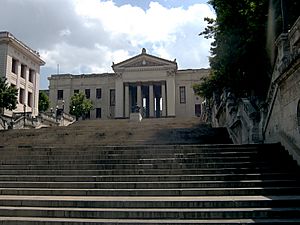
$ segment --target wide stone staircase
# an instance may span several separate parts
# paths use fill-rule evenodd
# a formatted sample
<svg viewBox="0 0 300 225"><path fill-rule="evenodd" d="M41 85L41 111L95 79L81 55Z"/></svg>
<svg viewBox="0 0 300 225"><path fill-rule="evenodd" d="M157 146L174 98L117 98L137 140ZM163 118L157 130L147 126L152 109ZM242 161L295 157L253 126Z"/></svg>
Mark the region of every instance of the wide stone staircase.
<svg viewBox="0 0 300 225"><path fill-rule="evenodd" d="M44 225L141 224L216 224L220 225L239 224L300 224L300 189L299 168L287 153L279 144L261 145L229 145L228 135L221 129L214 130L196 120L182 121L174 119L167 120L146 120L140 124L127 121L84 121L68 127L31 130L1 132L0 143L0 224Z"/></svg>

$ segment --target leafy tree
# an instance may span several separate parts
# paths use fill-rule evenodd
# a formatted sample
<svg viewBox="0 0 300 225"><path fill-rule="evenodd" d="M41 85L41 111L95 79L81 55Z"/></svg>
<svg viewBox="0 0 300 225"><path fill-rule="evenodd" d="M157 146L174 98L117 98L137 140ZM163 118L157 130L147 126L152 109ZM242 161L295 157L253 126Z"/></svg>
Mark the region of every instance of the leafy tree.
<svg viewBox="0 0 300 225"><path fill-rule="evenodd" d="M50 103L49 98L45 92L41 91L39 93L39 103L38 105L39 111L43 112L47 111L50 105Z"/></svg>
<svg viewBox="0 0 300 225"><path fill-rule="evenodd" d="M4 110L4 109L13 110L17 108L17 104L18 102L17 98L18 94L18 90L14 87L13 86L9 86L5 78L1 78L0 76L0 108Z"/></svg>
<svg viewBox="0 0 300 225"><path fill-rule="evenodd" d="M88 99L86 99L85 94L82 92L78 92L80 93L76 93L71 97L70 110L69 109L70 114L75 116L77 121L79 117L81 117L87 114L93 107L92 101Z"/></svg>
<svg viewBox="0 0 300 225"><path fill-rule="evenodd" d="M204 18L208 23L207 28L199 34L207 38L214 38L211 48L211 55L210 59L211 73L210 77L204 79L202 83L193 87L197 95L198 94L208 98L211 97L213 92L221 92L224 88L228 88L238 96L243 96L254 95L264 97L267 91L269 84L272 64L269 53L267 49L267 30L273 23L273 43L276 36L290 27L299 16L299 1L293 0L289 1L281 0L241 0L237 1L227 0L210 0L209 2L215 10L217 16L216 19ZM270 15L268 20L268 14L274 14L270 22Z"/></svg>

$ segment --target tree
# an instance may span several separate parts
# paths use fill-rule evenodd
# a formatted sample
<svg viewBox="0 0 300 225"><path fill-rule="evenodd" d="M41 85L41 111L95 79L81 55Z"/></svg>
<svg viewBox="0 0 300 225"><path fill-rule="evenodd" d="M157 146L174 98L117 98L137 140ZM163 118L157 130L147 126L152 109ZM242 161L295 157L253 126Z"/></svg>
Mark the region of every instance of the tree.
<svg viewBox="0 0 300 225"><path fill-rule="evenodd" d="M208 28L200 34L208 38L213 36L215 40L212 44L211 51L210 64L212 71L211 76L202 83L198 89L202 95L210 96L213 91L221 92L223 88L228 88L234 92L238 96L243 96L253 94L260 96L265 94L269 81L270 70L266 47L266 35L267 17L269 0L241 0L237 1L225 0L212 0L208 2L215 8L217 17L216 20L205 19L209 24Z"/></svg>
<svg viewBox="0 0 300 225"><path fill-rule="evenodd" d="M50 103L49 98L45 92L41 91L39 93L39 100L38 107L40 112L44 112L47 111L50 105Z"/></svg>
<svg viewBox="0 0 300 225"><path fill-rule="evenodd" d="M82 92L78 92L80 93L76 93L71 97L70 110L69 109L70 114L75 116L77 121L80 117L81 117L86 115L93 107L92 101L88 99L86 99L85 94Z"/></svg>
<svg viewBox="0 0 300 225"><path fill-rule="evenodd" d="M270 52L275 50L267 49L267 42L269 35L271 29L272 31L273 40L270 41L274 43L276 37L282 32L284 32L291 27L299 15L299 1L295 0L288 1L282 0L241 0L237 1L227 0L210 0L209 2L213 7L217 15L216 19L204 18L208 23L207 28L199 34L207 38L215 38L214 43L212 41L210 62L211 70L211 75L200 84L194 87L195 92L205 97L211 97L213 92L221 92L225 88L229 89L234 92L237 96L244 96L255 95L263 98L266 94L269 84L273 63ZM274 48L274 44L271 44L271 48Z"/></svg>
<svg viewBox="0 0 300 225"><path fill-rule="evenodd" d="M4 109L13 110L17 108L17 106L18 100L17 102L18 91L15 87L11 86L10 87L6 81L6 78L1 78L0 76L0 108L4 110Z"/></svg>

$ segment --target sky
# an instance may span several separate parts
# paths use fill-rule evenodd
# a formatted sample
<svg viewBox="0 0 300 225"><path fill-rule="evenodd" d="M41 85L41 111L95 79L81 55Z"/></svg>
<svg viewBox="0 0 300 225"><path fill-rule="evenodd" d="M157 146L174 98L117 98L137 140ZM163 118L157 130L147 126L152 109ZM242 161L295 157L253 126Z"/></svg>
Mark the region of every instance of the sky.
<svg viewBox="0 0 300 225"><path fill-rule="evenodd" d="M142 48L147 48L147 53L170 60L176 59L179 69L193 69L209 67L210 44L212 40L208 40L198 35L206 26L205 17L215 18L215 14L211 6L207 4L207 0L96 0L0 0L0 31L7 31L33 49L38 51L41 57L47 64L41 68L40 89L48 89L48 77L58 73L69 73L73 74L113 72L111 68L112 63L118 63L141 53Z"/></svg>

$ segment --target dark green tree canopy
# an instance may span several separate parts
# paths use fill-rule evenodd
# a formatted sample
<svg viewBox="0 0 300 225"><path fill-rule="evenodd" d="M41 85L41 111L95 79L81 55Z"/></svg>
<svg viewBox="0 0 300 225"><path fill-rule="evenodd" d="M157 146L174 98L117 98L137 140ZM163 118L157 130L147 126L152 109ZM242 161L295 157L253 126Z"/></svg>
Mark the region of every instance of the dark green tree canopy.
<svg viewBox="0 0 300 225"><path fill-rule="evenodd" d="M207 18L205 19L208 23L207 28L199 34L207 38L215 37L212 44L210 61L211 71L211 77L204 79L203 83L194 88L196 93L208 98L212 97L212 92L221 92L225 87L231 90L238 96L243 96L254 95L263 97L267 91L270 79L271 71L271 63L267 49L267 32L270 20L268 24L268 15L271 11L275 12L273 18L276 22L275 27L279 27L277 24L281 15L278 10L278 3L284 2L288 12L292 12L297 4L295 0L288 1L280 0L264 0L241 0L237 1L227 0L211 0L209 2L215 10L217 16L215 20ZM294 15L294 22L296 17Z"/></svg>
<svg viewBox="0 0 300 225"><path fill-rule="evenodd" d="M14 87L13 86L9 86L5 78L1 78L0 76L0 108L5 109L12 110L16 109L18 101L17 98L18 94L18 90Z"/></svg>
<svg viewBox="0 0 300 225"><path fill-rule="evenodd" d="M86 99L85 94L82 92L78 92L80 93L76 93L71 97L70 110L69 109L70 114L75 116L77 120L81 117L87 114L93 107L92 101L88 99Z"/></svg>
<svg viewBox="0 0 300 225"><path fill-rule="evenodd" d="M50 105L50 103L49 98L45 92L41 91L39 93L39 102L38 107L40 112L44 112L47 111Z"/></svg>

